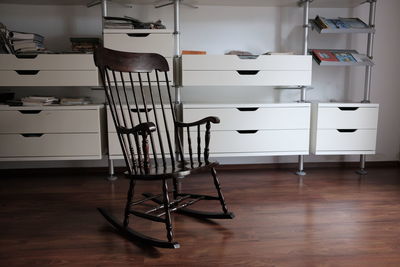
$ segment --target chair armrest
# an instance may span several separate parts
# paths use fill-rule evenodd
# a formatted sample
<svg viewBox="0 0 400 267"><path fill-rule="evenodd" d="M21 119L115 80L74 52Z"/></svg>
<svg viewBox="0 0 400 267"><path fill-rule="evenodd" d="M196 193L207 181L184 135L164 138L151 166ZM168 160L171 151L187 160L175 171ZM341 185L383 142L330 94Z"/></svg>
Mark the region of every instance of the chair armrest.
<svg viewBox="0 0 400 267"><path fill-rule="evenodd" d="M137 133L141 135L145 134L146 133L148 135L152 132L156 131L156 127L154 123L150 122L145 122L147 123L143 123L139 124L132 128L121 127L121 126L116 128L118 133L125 134L133 134Z"/></svg>
<svg viewBox="0 0 400 267"><path fill-rule="evenodd" d="M179 127L187 127L196 126L200 125L205 124L208 122L210 122L216 124L220 123L220 119L217 117L213 116L209 116L209 117L204 118L200 120L193 122L187 123L176 121L176 126Z"/></svg>

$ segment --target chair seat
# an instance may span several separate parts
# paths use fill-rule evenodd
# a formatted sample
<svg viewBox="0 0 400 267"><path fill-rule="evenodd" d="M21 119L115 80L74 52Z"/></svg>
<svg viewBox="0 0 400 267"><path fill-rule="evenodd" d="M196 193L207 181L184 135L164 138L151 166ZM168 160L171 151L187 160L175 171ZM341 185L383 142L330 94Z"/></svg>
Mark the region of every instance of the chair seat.
<svg viewBox="0 0 400 267"><path fill-rule="evenodd" d="M165 168L162 164L155 166L155 164L151 164L147 171L143 170L145 169L141 167L142 173L133 174L132 177L126 172L124 173L128 178L132 178L138 180L156 180L177 178L181 179L191 174L202 172L210 169L211 168L219 165L219 163L215 161L216 162L202 163L194 162L193 166L188 161L182 166L181 162L176 162L175 166L171 165L167 165Z"/></svg>

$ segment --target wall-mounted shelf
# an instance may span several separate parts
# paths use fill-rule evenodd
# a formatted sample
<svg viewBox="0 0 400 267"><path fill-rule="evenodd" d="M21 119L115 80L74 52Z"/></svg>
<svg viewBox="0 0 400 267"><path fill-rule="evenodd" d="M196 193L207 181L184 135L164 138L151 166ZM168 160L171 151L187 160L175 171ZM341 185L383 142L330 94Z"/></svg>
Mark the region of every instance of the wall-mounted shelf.
<svg viewBox="0 0 400 267"><path fill-rule="evenodd" d="M311 49L311 53L314 59L319 65L324 66L373 66L374 64L372 60L367 56L359 53L355 50L342 50L320 49L322 50L316 49ZM343 54L351 58L355 61L344 61L336 56L338 53ZM326 60L320 60L325 56ZM318 53L321 56L317 56Z"/></svg>
<svg viewBox="0 0 400 267"><path fill-rule="evenodd" d="M334 34L346 34L365 33L374 33L375 31L375 29L370 27L366 28L358 28L338 29L331 28L325 29L321 29L317 24L314 19L311 19L310 22L311 25L313 30L316 30L318 33L323 34L327 33Z"/></svg>

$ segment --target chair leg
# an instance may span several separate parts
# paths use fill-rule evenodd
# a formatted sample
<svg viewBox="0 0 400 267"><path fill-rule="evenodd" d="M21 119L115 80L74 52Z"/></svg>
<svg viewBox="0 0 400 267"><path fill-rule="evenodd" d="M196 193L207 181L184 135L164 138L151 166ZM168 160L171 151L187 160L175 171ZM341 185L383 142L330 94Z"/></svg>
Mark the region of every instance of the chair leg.
<svg viewBox="0 0 400 267"><path fill-rule="evenodd" d="M175 200L177 198L179 193L180 193L180 188L181 184L179 182L178 184L178 179L176 178L171 179L173 180L173 189L174 187L173 196Z"/></svg>
<svg viewBox="0 0 400 267"><path fill-rule="evenodd" d="M127 199L125 209L123 225L125 227L127 227L129 223L129 218L131 205L134 193L134 189L136 182L136 180L132 179L130 179L129 190L128 188Z"/></svg>
<svg viewBox="0 0 400 267"><path fill-rule="evenodd" d="M172 242L173 240L173 231L171 219L169 204L168 187L167 180L165 179L163 179L163 200L165 215L165 223L167 234L167 238L169 242Z"/></svg>
<svg viewBox="0 0 400 267"><path fill-rule="evenodd" d="M169 202L167 182L165 179L163 182L163 191L164 199L163 203L165 208L165 217L166 215L165 223L167 231L167 235L168 241L157 239L137 231L128 226L134 192L134 189L136 181L131 179L127 196L127 200L126 204L125 209L124 219L122 223L115 217L104 208L98 208L99 211L106 219L109 222L127 238L131 240L136 240L145 244L152 246L164 248L170 248L174 249L180 247L179 243L173 241L173 236L172 225L170 215L170 211L168 206Z"/></svg>
<svg viewBox="0 0 400 267"><path fill-rule="evenodd" d="M211 168L211 173L213 177L215 187L216 187L218 194L219 200L221 204L223 212L226 214L228 213L228 209L227 209L224 197L222 193L220 183L218 178L217 175L216 171L214 167Z"/></svg>

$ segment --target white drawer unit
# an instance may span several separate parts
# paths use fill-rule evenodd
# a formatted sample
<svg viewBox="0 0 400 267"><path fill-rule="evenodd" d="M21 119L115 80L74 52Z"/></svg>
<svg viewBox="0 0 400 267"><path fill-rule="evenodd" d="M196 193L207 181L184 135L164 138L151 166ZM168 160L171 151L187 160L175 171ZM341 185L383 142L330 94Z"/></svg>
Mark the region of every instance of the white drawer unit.
<svg viewBox="0 0 400 267"><path fill-rule="evenodd" d="M210 145L210 153L214 156L248 156L271 155L309 155L310 104L306 103L280 103L278 104L230 105L197 105L193 104L184 106L184 121L187 122L195 121L208 116L217 116L221 120L220 124L213 124ZM192 148L196 150L197 133L194 128L191 134ZM204 131L201 135L203 146L204 144ZM186 142L184 151L188 151ZM187 142L186 133L184 141Z"/></svg>
<svg viewBox="0 0 400 267"><path fill-rule="evenodd" d="M123 155L114 124L114 122L108 105L107 108L107 121L108 143L108 153L110 159L122 159ZM130 128L132 125L130 120L130 116L132 116L134 125L135 124L136 126L139 122L139 115L142 121L147 121L144 106L139 106L138 110L134 105L130 105L130 111L127 106L122 106L122 111L124 114L127 123ZM166 130L162 115L162 110L160 106L156 104L156 113L164 146L167 147L168 142L165 134ZM170 134L172 144L174 148L175 141L173 136L174 128L174 124L172 116L170 109L165 109L165 113L167 117L167 124ZM155 122L155 115L153 107L148 107L147 109L149 121ZM121 114L121 110L118 105L117 109L118 114ZM153 134L153 138L158 138L158 134ZM159 147L156 147L156 151L160 151Z"/></svg>
<svg viewBox="0 0 400 267"><path fill-rule="evenodd" d="M368 154L375 154L379 105L377 104L351 103L317 103L313 105L312 119L311 150L315 155Z"/></svg>
<svg viewBox="0 0 400 267"><path fill-rule="evenodd" d="M170 70L168 73L169 82L172 82L174 77L173 57L174 53L174 38L172 32L167 30L142 30L140 29L132 30L104 29L103 35L104 47L121 51L141 53L156 53L165 57L168 62ZM150 81L155 82L157 77L153 71L150 75ZM127 73L123 78L129 86L130 80L129 76ZM165 78L163 74L158 77L162 84L165 82ZM140 81L136 74L132 76L134 83ZM118 73L116 77L119 86L122 80ZM147 77L141 74L144 81L147 81ZM152 83L152 87L156 85L156 83ZM115 79L110 76L111 81Z"/></svg>
<svg viewBox="0 0 400 267"><path fill-rule="evenodd" d="M168 58L168 57L172 58L174 49L174 40L173 35L171 31L163 30L124 30L126 31L119 30L105 29L103 34L104 42L104 47L116 50L122 51L142 53L157 53L162 55Z"/></svg>
<svg viewBox="0 0 400 267"><path fill-rule="evenodd" d="M42 54L29 56L19 57L9 54L0 54L0 86L98 86L98 72L93 59L93 55L87 54Z"/></svg>
<svg viewBox="0 0 400 267"><path fill-rule="evenodd" d="M312 60L311 56L295 55L285 55L279 56L263 55L251 57L241 57L234 55L182 55L182 84L185 86L242 86L246 85L263 86L287 86L310 85L311 81Z"/></svg>
<svg viewBox="0 0 400 267"><path fill-rule="evenodd" d="M103 110L102 105L86 105L84 106L51 106L29 107L16 107L0 106L0 161L41 160L62 160L101 159L103 153L102 130Z"/></svg>

